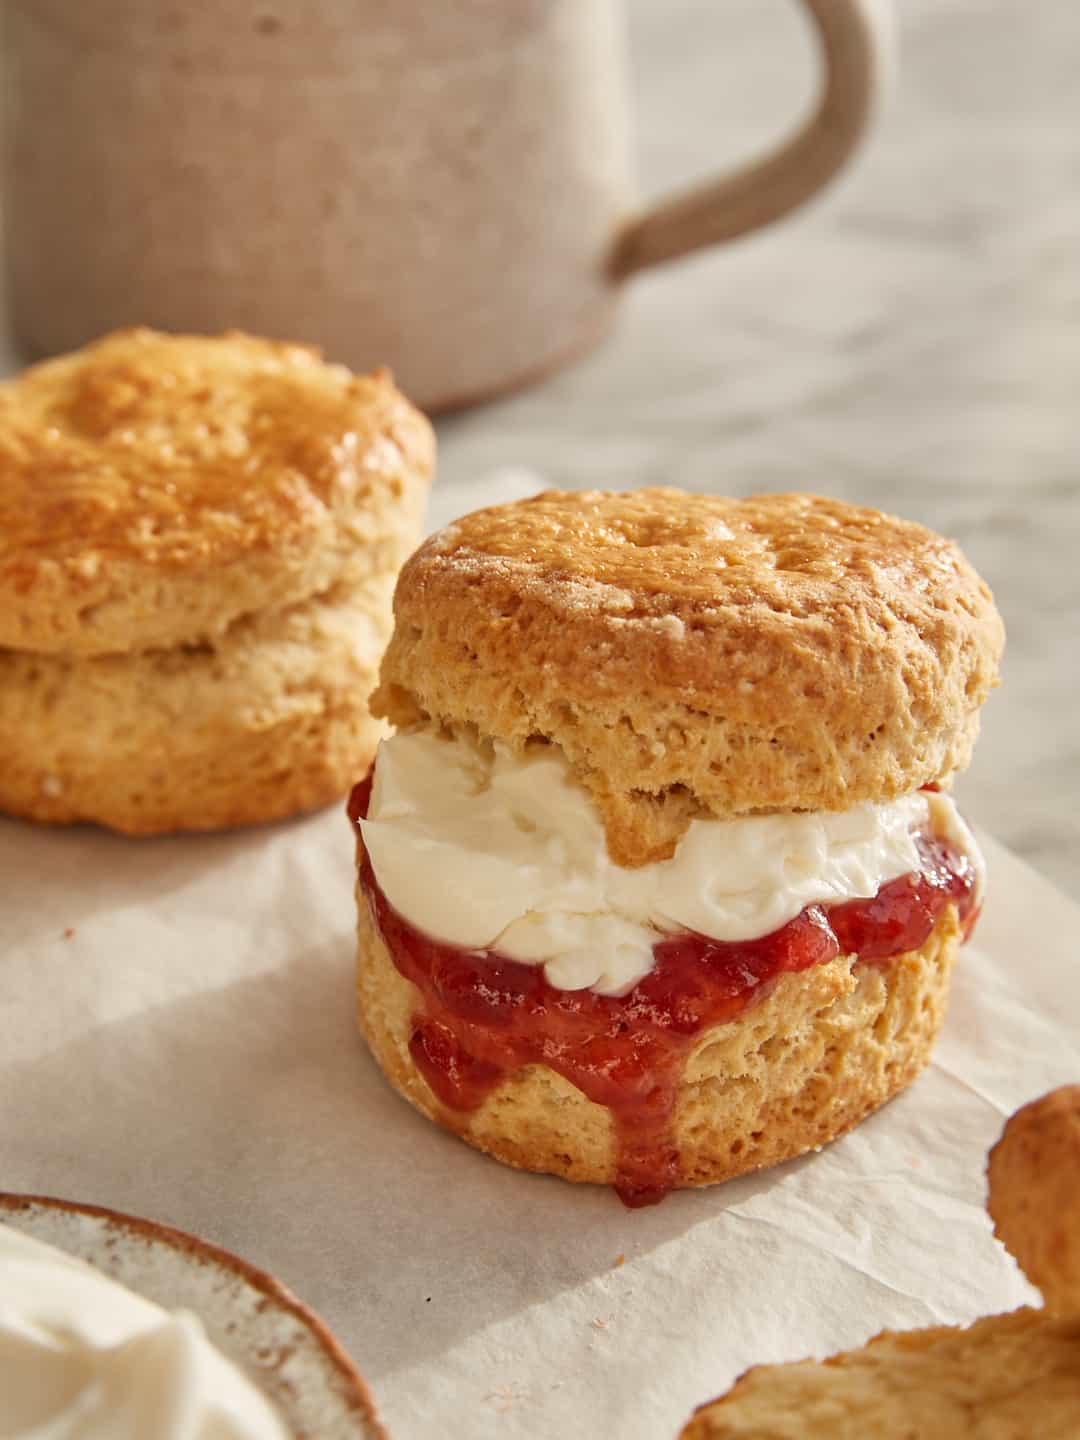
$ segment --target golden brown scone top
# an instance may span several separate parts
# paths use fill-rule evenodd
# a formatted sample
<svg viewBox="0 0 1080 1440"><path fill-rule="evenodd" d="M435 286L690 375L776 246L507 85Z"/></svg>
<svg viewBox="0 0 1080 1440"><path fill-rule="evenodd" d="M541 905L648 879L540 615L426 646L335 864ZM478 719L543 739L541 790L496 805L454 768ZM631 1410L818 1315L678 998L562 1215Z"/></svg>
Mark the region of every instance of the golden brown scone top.
<svg viewBox="0 0 1080 1440"><path fill-rule="evenodd" d="M306 597L370 569L366 549L393 536L396 505L417 509L434 461L431 429L382 372L356 377L342 367L324 364L314 349L235 334L214 338L171 336L139 328L114 334L76 353L35 366L0 387L0 647L91 653L197 641L224 629L236 616Z"/></svg>
<svg viewBox="0 0 1080 1440"><path fill-rule="evenodd" d="M1080 1084L1059 1088L1021 1108L1008 1120L1001 1138L990 1153L988 1167L989 1192L988 1207L998 1237L1018 1262L1032 1284L1041 1290L1048 1310L1080 1316Z"/></svg>
<svg viewBox="0 0 1080 1440"><path fill-rule="evenodd" d="M978 724L978 710L996 679L1004 632L988 589L952 543L912 522L810 495L762 495L740 500L656 489L630 492L554 492L468 515L429 539L405 566L396 592L396 627L374 704L395 723L467 726L515 745L537 735L559 744L602 811L612 858L632 866L670 854L693 815L731 816L770 810L847 808L858 800L888 800L966 765Z"/></svg>

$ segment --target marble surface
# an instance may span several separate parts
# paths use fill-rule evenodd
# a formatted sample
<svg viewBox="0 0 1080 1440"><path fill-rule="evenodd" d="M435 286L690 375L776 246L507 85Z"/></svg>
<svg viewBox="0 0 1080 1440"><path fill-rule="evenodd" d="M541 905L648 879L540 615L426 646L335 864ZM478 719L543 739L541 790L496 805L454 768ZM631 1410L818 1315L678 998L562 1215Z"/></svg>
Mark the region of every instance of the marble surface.
<svg viewBox="0 0 1080 1440"><path fill-rule="evenodd" d="M669 484L730 492L805 488L904 513L955 537L993 587L1010 631L1003 684L986 707L982 740L959 794L970 814L1074 897L1080 896L1080 729L1075 718L1080 691L1080 472L1077 437L1080 329L1080 10L1069 0L1043 0L1034 10L1003 0L903 0L896 81L876 133L848 174L816 204L768 232L644 277L629 287L618 330L600 350L540 388L440 424L442 485L464 485L483 504L485 475L507 463L531 467L559 486ZM642 191L651 195L730 164L783 133L811 95L807 35L790 0L632 0Z"/></svg>
<svg viewBox="0 0 1080 1440"><path fill-rule="evenodd" d="M668 484L725 492L805 488L899 511L955 536L994 589L1010 631L1003 686L989 701L977 757L959 792L968 812L1075 898L1080 896L1080 731L1075 716L1080 691L1080 472L1077 435L1080 321L1080 11L1070 0L1044 0L1033 10L1009 0L902 0L896 78L876 132L845 177L813 205L767 232L642 277L628 287L619 325L601 349L540 387L440 423L441 472L435 510L450 490L482 505L489 474L507 465L527 467L560 487ZM629 0L643 193L654 196L735 164L784 134L812 97L813 77L808 32L791 0ZM0 370L18 363L0 329Z"/></svg>

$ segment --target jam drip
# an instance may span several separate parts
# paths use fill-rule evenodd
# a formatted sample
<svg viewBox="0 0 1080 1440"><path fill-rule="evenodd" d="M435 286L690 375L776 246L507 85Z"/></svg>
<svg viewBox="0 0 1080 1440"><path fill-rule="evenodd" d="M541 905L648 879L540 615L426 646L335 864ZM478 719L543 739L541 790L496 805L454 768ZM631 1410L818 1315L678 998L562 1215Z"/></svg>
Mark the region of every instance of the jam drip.
<svg viewBox="0 0 1080 1440"><path fill-rule="evenodd" d="M673 1123L678 1082L689 1050L700 1032L738 1016L764 994L776 977L853 953L862 962L879 963L923 945L947 905L956 904L965 940L976 920L974 869L969 859L937 836L919 835L920 869L884 885L874 898L830 906L812 905L771 934L746 942L720 942L692 933L671 934L654 945L655 968L623 997L557 989L545 980L542 966L517 962L491 951L469 951L432 939L409 924L384 897L363 847L359 847L361 881L377 925L397 969L421 991L424 1006L414 1017L410 1049L415 1064L443 1105L459 1111L473 1111L505 1079L526 1065L543 1063L612 1113L618 1148L616 1191L629 1207L656 1203L678 1182ZM371 775L350 796L349 813L354 822L367 815Z"/></svg>

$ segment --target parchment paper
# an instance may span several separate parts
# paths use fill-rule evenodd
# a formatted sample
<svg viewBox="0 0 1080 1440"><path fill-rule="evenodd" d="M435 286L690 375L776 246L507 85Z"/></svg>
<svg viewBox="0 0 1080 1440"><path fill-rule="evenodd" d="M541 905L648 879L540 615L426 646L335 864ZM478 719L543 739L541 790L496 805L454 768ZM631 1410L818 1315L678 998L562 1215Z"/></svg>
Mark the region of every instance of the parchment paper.
<svg viewBox="0 0 1080 1440"><path fill-rule="evenodd" d="M364 1370L392 1436L474 1439L555 1436L673 1437L686 1415L748 1365L858 1345L878 1329L957 1321L1024 1303L1032 1293L992 1236L983 1208L985 1153L1011 1109L1054 1085L1080 1078L1080 986L1076 966L1080 910L995 842L983 836L992 877L978 936L961 956L946 1028L931 1067L910 1091L825 1152L711 1191L677 1193L655 1209L628 1213L608 1191L516 1173L480 1156L414 1114L381 1080L353 1026L352 842L344 815L337 809L291 823L220 836L131 841L88 829L50 830L0 821L0 1188L51 1193L144 1214L202 1234L275 1273L324 1316ZM443 516L485 497L440 497ZM506 491L532 488L521 476Z"/></svg>

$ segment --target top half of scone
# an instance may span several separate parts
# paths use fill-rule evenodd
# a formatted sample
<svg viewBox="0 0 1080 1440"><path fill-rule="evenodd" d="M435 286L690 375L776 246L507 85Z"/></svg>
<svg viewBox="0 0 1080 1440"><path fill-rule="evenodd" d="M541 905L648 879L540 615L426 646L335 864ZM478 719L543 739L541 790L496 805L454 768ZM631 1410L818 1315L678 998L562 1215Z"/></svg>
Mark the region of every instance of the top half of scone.
<svg viewBox="0 0 1080 1440"><path fill-rule="evenodd" d="M0 647L84 655L196 643L223 630L237 617L297 601L398 566L415 537L434 458L431 426L395 388L385 371L357 377L341 366L325 364L314 349L235 334L214 338L165 335L139 328L114 334L78 352L33 367L0 387Z"/></svg>
<svg viewBox="0 0 1080 1440"><path fill-rule="evenodd" d="M373 707L401 728L432 727L521 750L540 740L556 747L597 807L613 862L630 868L669 858L694 818L727 820L771 812L844 811L865 801L881 803L947 780L969 762L981 705L996 681L1004 631L989 590L952 542L910 521L802 493L731 499L655 488L633 492L550 493L468 515L430 538L405 565L395 594L395 628Z"/></svg>

